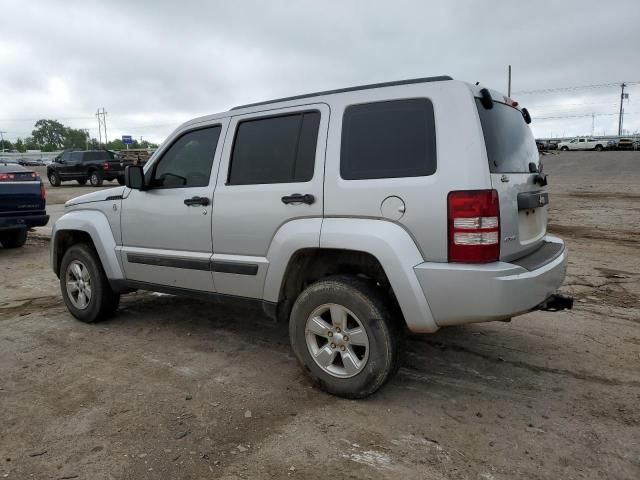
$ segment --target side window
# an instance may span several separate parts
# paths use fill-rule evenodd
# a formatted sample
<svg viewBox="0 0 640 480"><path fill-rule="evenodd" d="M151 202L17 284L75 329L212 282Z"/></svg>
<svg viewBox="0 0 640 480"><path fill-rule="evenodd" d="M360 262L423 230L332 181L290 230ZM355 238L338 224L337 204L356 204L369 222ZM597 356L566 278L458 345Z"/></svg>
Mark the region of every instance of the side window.
<svg viewBox="0 0 640 480"><path fill-rule="evenodd" d="M409 99L380 102L350 106L345 111L343 118L340 169L341 178L349 180L425 176L433 174L436 170L436 144L433 105L429 99Z"/></svg>
<svg viewBox="0 0 640 480"><path fill-rule="evenodd" d="M227 184L232 185L262 184L304 182L311 180L313 176L320 118L320 112L314 111L244 121L238 124L231 157Z"/></svg>
<svg viewBox="0 0 640 480"><path fill-rule="evenodd" d="M581 143L584 143L585 141L585 139L579 139L580 144Z"/></svg>
<svg viewBox="0 0 640 480"><path fill-rule="evenodd" d="M62 154L60 158L61 162L65 163L69 163L71 155L71 153L70 152L66 152Z"/></svg>
<svg viewBox="0 0 640 480"><path fill-rule="evenodd" d="M70 158L69 163L73 164L77 164L81 163L82 159L82 152L73 152L70 154Z"/></svg>
<svg viewBox="0 0 640 480"><path fill-rule="evenodd" d="M181 136L163 155L154 168L151 183L151 187L162 188L179 188L208 186L215 152L221 130L220 125L187 132Z"/></svg>

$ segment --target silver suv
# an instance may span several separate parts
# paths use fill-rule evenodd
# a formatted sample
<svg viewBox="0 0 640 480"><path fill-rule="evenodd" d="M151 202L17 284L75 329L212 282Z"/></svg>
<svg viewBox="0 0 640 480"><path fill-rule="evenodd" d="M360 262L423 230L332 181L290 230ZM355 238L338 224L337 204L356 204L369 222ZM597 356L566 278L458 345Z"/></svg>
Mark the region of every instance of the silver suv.
<svg viewBox="0 0 640 480"><path fill-rule="evenodd" d="M190 120L171 134L146 165L127 167L126 186L95 192L70 200L52 232L51 257L68 310L81 321L94 322L116 312L120 294L136 289L219 299L238 298L260 302L268 315L289 322L291 346L304 370L319 387L338 396L360 398L375 392L398 367L401 332L430 333L444 326L509 319L537 308L555 310L571 307L572 299L554 294L566 275L567 252L561 240L546 234L548 197L528 113L505 95L447 77L433 77L335 90L241 106L226 112Z"/></svg>

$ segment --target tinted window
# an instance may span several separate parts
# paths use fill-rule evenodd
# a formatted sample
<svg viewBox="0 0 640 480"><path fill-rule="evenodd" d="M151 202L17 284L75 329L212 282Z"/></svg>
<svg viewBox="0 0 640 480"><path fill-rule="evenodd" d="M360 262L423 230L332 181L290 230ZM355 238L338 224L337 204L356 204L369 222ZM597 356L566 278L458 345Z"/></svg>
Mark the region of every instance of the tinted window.
<svg viewBox="0 0 640 480"><path fill-rule="evenodd" d="M436 168L436 145L433 106L428 99L409 99L349 106L345 111L343 119L340 170L342 178L350 180L423 176L434 174Z"/></svg>
<svg viewBox="0 0 640 480"><path fill-rule="evenodd" d="M84 161L107 161L113 159L113 154L108 151L92 151L84 153Z"/></svg>
<svg viewBox="0 0 640 480"><path fill-rule="evenodd" d="M490 170L494 173L529 173L529 162L538 164L539 156L534 138L520 111L515 108L499 102L494 101L494 107L489 110L485 109L477 99L477 105L482 127Z"/></svg>
<svg viewBox="0 0 640 480"><path fill-rule="evenodd" d="M200 187L208 185L216 147L221 129L220 125L189 132L180 137L164 154L155 168L151 184L155 187L173 188L188 187Z"/></svg>
<svg viewBox="0 0 640 480"><path fill-rule="evenodd" d="M82 152L71 152L69 159L69 163L73 164L77 164L81 162L82 160Z"/></svg>
<svg viewBox="0 0 640 480"><path fill-rule="evenodd" d="M234 185L303 182L311 180L313 176L320 116L320 112L306 112L304 113L245 121L238 124L230 165L228 183Z"/></svg>

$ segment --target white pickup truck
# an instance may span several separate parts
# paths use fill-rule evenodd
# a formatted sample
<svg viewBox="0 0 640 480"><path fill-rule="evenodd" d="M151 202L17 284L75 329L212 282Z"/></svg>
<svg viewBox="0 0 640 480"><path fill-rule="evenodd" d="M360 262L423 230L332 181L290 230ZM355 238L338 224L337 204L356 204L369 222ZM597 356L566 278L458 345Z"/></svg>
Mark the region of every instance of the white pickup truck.
<svg viewBox="0 0 640 480"><path fill-rule="evenodd" d="M575 150L595 150L600 151L604 150L607 145L607 141L605 140L589 138L590 137L584 137L580 138L575 138L568 141L563 141L558 144L558 149L562 151Z"/></svg>

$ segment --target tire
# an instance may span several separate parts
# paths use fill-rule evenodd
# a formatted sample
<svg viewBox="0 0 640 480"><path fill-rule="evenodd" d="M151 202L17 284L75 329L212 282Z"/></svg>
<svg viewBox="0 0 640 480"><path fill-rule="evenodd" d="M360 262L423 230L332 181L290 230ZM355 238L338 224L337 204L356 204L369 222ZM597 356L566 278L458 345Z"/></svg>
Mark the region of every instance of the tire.
<svg viewBox="0 0 640 480"><path fill-rule="evenodd" d="M101 186L103 183L103 178L102 173L98 170L94 170L89 173L89 180L92 186L97 187Z"/></svg>
<svg viewBox="0 0 640 480"><path fill-rule="evenodd" d="M108 318L114 314L119 304L120 296L112 291L96 252L92 247L86 244L75 244L66 251L63 257L60 268L60 284L62 296L69 311L75 318L86 323L91 323ZM75 282L75 286L70 285Z"/></svg>
<svg viewBox="0 0 640 480"><path fill-rule="evenodd" d="M596 145L595 150L599 152L603 151L603 146L601 145Z"/></svg>
<svg viewBox="0 0 640 480"><path fill-rule="evenodd" d="M568 147L564 146L562 148L561 146L561 151L565 151L565 152L569 150Z"/></svg>
<svg viewBox="0 0 640 480"><path fill-rule="evenodd" d="M7 231L0 233L0 243L6 248L17 248L21 247L25 244L27 237L27 229L21 229L19 230L13 230Z"/></svg>
<svg viewBox="0 0 640 480"><path fill-rule="evenodd" d="M56 187L60 186L61 182L59 175L55 172L51 172L48 176L49 181L51 185L52 186Z"/></svg>
<svg viewBox="0 0 640 480"><path fill-rule="evenodd" d="M289 321L289 334L293 351L304 371L319 388L331 394L346 398L364 398L374 393L394 374L398 367L401 335L398 323L394 322L388 299L376 286L365 280L354 276L334 276L314 283L302 292L295 301ZM355 354L360 365L348 361ZM312 322L320 315L323 323ZM353 338L346 338L345 333L353 333ZM311 331L309 325L321 334ZM355 342L358 327L360 331ZM340 321L341 317L347 321Z"/></svg>
<svg viewBox="0 0 640 480"><path fill-rule="evenodd" d="M117 178L117 181L119 185L125 185L125 178L121 176Z"/></svg>
<svg viewBox="0 0 640 480"><path fill-rule="evenodd" d="M78 178L77 183L82 186L86 185L87 181L87 179L79 179Z"/></svg>

